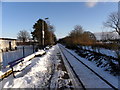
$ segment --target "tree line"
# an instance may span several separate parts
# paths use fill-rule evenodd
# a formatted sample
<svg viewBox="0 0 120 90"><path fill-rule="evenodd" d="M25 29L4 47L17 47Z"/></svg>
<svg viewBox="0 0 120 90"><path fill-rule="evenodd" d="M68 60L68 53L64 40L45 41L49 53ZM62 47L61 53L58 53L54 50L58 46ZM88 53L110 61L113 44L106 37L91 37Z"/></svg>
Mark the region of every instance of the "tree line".
<svg viewBox="0 0 120 90"><path fill-rule="evenodd" d="M41 48L43 44L42 40L43 40L42 30L44 29L44 46L51 45L53 45L56 41L56 37L54 33L55 29L55 27L49 23L45 23L47 22L41 19L39 19L33 26L34 31L32 33L31 31L32 37L32 39L36 41L38 41L39 48L40 46ZM95 35L91 32L89 31L85 31L81 25L77 25L73 28L75 29L71 31L68 36L67 36L63 38L58 41L59 42L70 44L76 44L91 45L96 44L96 39ZM104 26L112 29L111 32L111 33L116 32L120 37L120 23L119 14L118 12L115 12L111 13L108 17L108 18L103 24ZM30 36L27 31L23 30L24 31L20 31L18 34L18 39L23 41L24 42L30 39ZM107 40L107 37L110 41L113 36L113 35L110 34L109 36L107 33L106 37L104 34L102 37L103 41L104 39ZM118 41L120 41L120 40L116 40ZM119 43L120 43L120 42L117 42Z"/></svg>
<svg viewBox="0 0 120 90"><path fill-rule="evenodd" d="M85 31L81 25L76 25L74 28L74 30L70 30L72 31L68 34L69 35L65 37L61 39L60 38L58 42L68 45L84 45L88 46L89 45L97 47L101 47L109 49L119 50L120 49L119 45L120 47L119 43L120 45L120 40L112 40L113 36L111 35L105 34L107 35L103 37L102 35L103 42L105 38L106 42L108 37L108 41L111 40L111 42L109 43L99 42L97 41L95 36L94 33L93 33L89 31ZM108 18L103 24L103 26L108 28L112 29L111 32L112 33L116 32L119 36L120 38L120 22L119 13L117 12L112 12L108 17ZM116 41L118 42L115 42Z"/></svg>
<svg viewBox="0 0 120 90"><path fill-rule="evenodd" d="M74 31L73 29L69 34L69 35L64 38L60 39L58 42L62 43L66 44L64 43L71 45L76 44L74 45L81 44L90 44L95 43L96 39L95 35L91 32L89 31L85 31L81 25L77 25L74 27Z"/></svg>
<svg viewBox="0 0 120 90"><path fill-rule="evenodd" d="M47 22L41 19L39 19L33 26L34 31L31 32L32 38L32 42L36 43L37 41L38 43L38 47L41 48L45 47L46 46L55 44L55 43L57 39L56 40L56 35L54 34L55 30L55 27L54 26L49 23L51 22ZM24 43L30 41L31 37L30 39L30 33L26 30L23 30L19 31L19 32L17 36L18 40L22 41L22 43L26 44ZM43 43L43 38L44 40L44 46ZM44 29L44 33L43 31Z"/></svg>

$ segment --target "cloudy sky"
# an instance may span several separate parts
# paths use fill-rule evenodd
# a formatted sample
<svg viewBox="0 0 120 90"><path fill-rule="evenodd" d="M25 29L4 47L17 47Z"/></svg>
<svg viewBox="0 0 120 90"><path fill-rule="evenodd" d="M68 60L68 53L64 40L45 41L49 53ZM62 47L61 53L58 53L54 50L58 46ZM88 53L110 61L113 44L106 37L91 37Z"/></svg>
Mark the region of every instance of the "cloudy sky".
<svg viewBox="0 0 120 90"><path fill-rule="evenodd" d="M7 0L3 2L2 3L2 37L16 38L17 37L17 33L21 30L28 30L29 32L33 31L33 28L32 28L35 22L40 18L44 18L49 17L49 21L54 25L56 29L55 33L59 39L60 38L66 36L73 29L75 25L82 25L85 30L88 31L94 32L98 32L102 31L103 23L111 12L118 11L118 3L116 2L98 2L98 0L94 0L97 2L7 2ZM49 0L51 1L59 1L57 0ZM10 0L13 1L15 0ZM90 0L86 0L88 1Z"/></svg>

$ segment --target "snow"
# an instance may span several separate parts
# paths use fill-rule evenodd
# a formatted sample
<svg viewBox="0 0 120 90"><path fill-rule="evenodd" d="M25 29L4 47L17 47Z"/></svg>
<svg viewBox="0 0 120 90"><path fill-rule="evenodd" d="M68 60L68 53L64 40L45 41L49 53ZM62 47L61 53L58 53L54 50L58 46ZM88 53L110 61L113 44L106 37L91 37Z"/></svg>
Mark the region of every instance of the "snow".
<svg viewBox="0 0 120 90"><path fill-rule="evenodd" d="M8 77L4 79L0 82L0 89L5 88L58 88L65 87L69 88L74 86L72 84L70 87L69 83L72 81L70 77L67 79L63 78L64 75L70 73L67 71L63 71L61 67L58 66L63 65L61 62L60 51L58 47L62 45L56 45L54 46L48 50L47 51L45 55L40 57L39 56L35 57L36 55L41 54L46 52L44 50L40 50L37 52L30 55L25 58L24 57L24 62L22 66L21 64L16 66L15 67L16 70L26 67L23 71L19 72L18 72L15 74L16 78L13 78L13 75L11 75ZM65 51L64 52L65 54L69 60L71 64L75 70L75 71L80 78L84 83L86 88L111 88L106 83L102 81L85 67L75 59L75 58ZM96 66L95 64L91 62L86 59L82 58L79 56L73 51L68 49L69 51L77 57L84 63L94 70L96 72L101 75L101 76L107 80L116 87L118 87L118 80L117 78L113 76L108 73L107 73L101 69L97 67ZM4 73L2 72L0 72L0 73Z"/></svg>
<svg viewBox="0 0 120 90"><path fill-rule="evenodd" d="M108 56L117 57L116 52L114 50L110 50L102 48L100 50L101 53L107 55Z"/></svg>
<svg viewBox="0 0 120 90"><path fill-rule="evenodd" d="M107 56L105 54L101 55L103 54L100 54L100 50L96 49L96 50L93 51L95 52L89 52L94 50L91 49L91 46L86 46L86 49L88 50L84 50L80 48L80 49L74 51L77 53L77 54L84 58L85 58L90 61L96 64L97 67L100 67L105 71L112 74L112 75L117 76L118 76L119 67L119 63L117 58L114 58L110 56L114 56L112 52L110 55L110 52L109 52ZM102 50L105 51L107 53L106 51L110 51L111 50L105 49ZM95 53L96 52L98 53Z"/></svg>
<svg viewBox="0 0 120 90"><path fill-rule="evenodd" d="M86 64L88 66L93 70L103 77L105 79L108 81L117 88L118 88L118 77L113 76L110 74L102 70L102 69L98 67L97 68L95 64L91 62L86 59L81 57L74 52L74 51L67 49L68 50L74 55L78 58L79 58L79 60ZM68 55L69 57L68 58L72 64L74 68L75 68L77 72L79 73L78 70L79 72L79 69L82 70L83 70L83 72L81 71L80 72L80 75L82 72L83 75L79 77L85 78L85 82L88 82L90 78L86 80L87 76L85 75L91 76L89 77L93 76L90 74L89 75L87 71L85 71L86 74L84 74L84 71L86 69L82 68L85 66L81 66L79 63L75 63L75 59L74 61L72 57L70 57L70 55ZM89 81L88 86L89 84L90 83L94 85L94 82L90 82ZM102 86L102 83L100 87L103 87L105 86ZM97 82L97 80L95 84L96 86ZM66 53L68 54L67 51Z"/></svg>
<svg viewBox="0 0 120 90"><path fill-rule="evenodd" d="M70 55L67 51L63 50L63 51L65 54L67 58L71 64L77 74L80 78L86 88L110 88L107 84L100 80L101 79L96 76L90 71L82 64L76 60L73 56ZM91 82L92 81L94 82Z"/></svg>
<svg viewBox="0 0 120 90"><path fill-rule="evenodd" d="M104 48L96 48L97 51L96 52L107 55L107 56L111 56L115 58L117 58L116 52L113 50L106 49ZM92 46L83 46L83 48L91 51L95 51L90 47ZM99 51L97 50L99 49ZM78 45L78 47L79 47L79 46Z"/></svg>
<svg viewBox="0 0 120 90"><path fill-rule="evenodd" d="M14 70L15 70L18 71L16 70L21 70L27 66L32 62L30 61L28 61L36 56L34 55L41 55L45 53L45 51L43 50L37 50L39 51L32 54L27 56L28 57L23 58L24 60L22 63L24 64L19 63L18 65L14 66ZM6 72L10 70L9 66L5 67L7 68L2 68L0 72L0 76L4 74Z"/></svg>
<svg viewBox="0 0 120 90"><path fill-rule="evenodd" d="M59 70L57 69L59 64L60 64L60 58L58 58L57 53L59 53L59 51L56 46L52 46L54 47L52 48L48 51L47 52L44 56L40 57L38 57L38 56L28 61L28 59L34 57L32 56L37 55L45 52L40 50L39 51L27 57L26 58L24 61L25 65L24 63L22 66L23 67L25 67L27 63L28 64L30 65L26 67L23 71L19 72L18 72L15 74L16 78L13 78L13 75L11 75L8 77L4 79L2 80L4 81L0 82L1 86L0 88L2 89L3 88L44 88L48 87L55 88L53 87L60 88L64 86L69 87L71 86L67 85L68 83L69 85L70 79L65 79L61 78L63 77L65 73L67 73L66 71L62 71L62 69ZM21 67L21 66L16 66L15 69L20 69Z"/></svg>
<svg viewBox="0 0 120 90"><path fill-rule="evenodd" d="M38 87L39 84L39 88L40 87L43 87L41 86L40 85L44 85L45 83L44 84L45 80L43 79L46 79L47 81L48 68L50 68L51 63L50 62L48 58L49 57L40 57L42 58L37 57L31 60L31 65L26 68L24 72L20 73L17 73L16 77L15 79L11 78L12 76L11 74L11 77L9 77L10 80L7 79L9 78L5 79L3 82L3 84L5 80L6 81L3 87L6 88L31 88ZM31 69L29 71L28 73L28 69ZM27 74L25 74L25 71L26 71ZM12 83L12 84L9 83L13 82ZM24 73L25 75L23 76ZM41 83L43 84L40 84Z"/></svg>
<svg viewBox="0 0 120 90"><path fill-rule="evenodd" d="M4 72L0 71L0 75L4 74L2 73Z"/></svg>

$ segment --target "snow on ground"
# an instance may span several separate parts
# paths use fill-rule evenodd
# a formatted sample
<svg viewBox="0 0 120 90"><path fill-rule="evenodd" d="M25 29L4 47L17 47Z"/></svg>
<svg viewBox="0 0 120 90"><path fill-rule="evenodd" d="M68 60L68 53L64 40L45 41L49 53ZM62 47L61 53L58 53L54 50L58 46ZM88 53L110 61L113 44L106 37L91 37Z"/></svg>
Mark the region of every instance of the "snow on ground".
<svg viewBox="0 0 120 90"><path fill-rule="evenodd" d="M67 76L67 79L65 75L66 75L70 72L66 72L68 71L62 69L63 67L61 61L59 49L56 44L56 46L54 46L50 49L47 52L44 56L40 57L38 56L27 62L28 58L32 57L32 55L28 57L27 56L26 62L24 66L26 66L26 64L31 64L28 66L22 71L15 74L16 76L16 78L13 78L13 75L11 75L8 77L4 79L0 83L0 89L5 88L61 88L65 87L69 88L73 86L71 84L70 86L71 80L69 76ZM88 88L92 88L92 87L96 88L100 87L99 88L103 87L105 88L110 86L105 85L103 81L102 84L97 77L93 77L95 76L90 72L86 71L86 69L82 67L85 67L79 64L79 63L75 61L74 57L71 57L66 51L66 55L68 55L68 57L72 65L80 77L85 83L85 84ZM88 66L94 70L111 83L115 86L118 87L118 79L110 74L105 72L101 69L97 67L91 62L79 56L73 51L69 50L71 52L83 62L88 65ZM20 69L20 67L16 67L19 69ZM39 52L35 53L38 54L38 53Z"/></svg>
<svg viewBox="0 0 120 90"><path fill-rule="evenodd" d="M113 76L113 75L109 74L108 72L105 72L104 70L98 67L96 67L96 65L92 62L87 60L87 59L81 57L75 53L75 51L69 49L66 49L69 50L73 55L75 55L77 58L79 58L79 60L80 60L88 66L93 70L99 74L100 75L105 79L110 82L111 84L114 85L116 88L118 88L118 77ZM76 68L76 71L79 71L79 68L80 70L85 70L85 69L80 69L80 66L79 63L76 63L74 61L73 59L71 59L72 57L68 57L69 61L71 59L71 63L73 64L73 67L77 67L78 66L78 68ZM89 86L89 83L91 84L95 84L96 85L96 83L95 82L92 82L92 81L88 83L88 86ZM87 73L87 71L85 71L88 76L91 76L92 75ZM87 78L87 76L85 77L85 74L83 73L84 75L83 75L83 78L85 78L86 79ZM88 82L87 80L91 79L89 78L86 80L85 82ZM104 87L101 85L101 87ZM69 54L68 56L70 56ZM64 47L64 46L63 47ZM75 64L74 64L75 63ZM81 67L82 68L82 67ZM78 72L79 73L79 72ZM81 76L82 77L82 76ZM97 81L96 81L97 82Z"/></svg>
<svg viewBox="0 0 120 90"><path fill-rule="evenodd" d="M113 50L106 49L102 48L100 48L100 53L107 55L107 56L111 56L116 58L117 56L115 51Z"/></svg>
<svg viewBox="0 0 120 90"><path fill-rule="evenodd" d="M43 50L38 50L38 52L36 52L24 58L23 57L24 61L21 63L23 63L22 66L20 62L18 65L14 66L14 70L17 69L15 70L20 69L21 70L22 69L31 63L31 61L28 61L38 55L41 55L45 53L45 51ZM4 74L6 72L10 70L9 64L7 67L1 69L0 74L0 76Z"/></svg>
<svg viewBox="0 0 120 90"><path fill-rule="evenodd" d="M58 69L58 65L60 64L60 58L58 58L57 53L59 53L59 51L56 46L54 46L49 50L48 50L46 54L44 56L40 57L38 56L27 62L27 63L31 64L30 65L26 67L23 71L19 72L18 72L15 74L16 78L13 78L13 75L11 75L8 77L4 79L0 83L0 89L5 88L44 88L48 87L49 89L49 87L56 88L67 87L71 87L68 84L70 83L70 79L65 79L61 77L63 77L65 73L67 73L66 71L62 71L62 69ZM21 68L19 67L15 67L19 69ZM37 52L36 54L38 54Z"/></svg>
<svg viewBox="0 0 120 90"><path fill-rule="evenodd" d="M43 85L44 87L45 83L45 80L47 80L48 67L49 69L51 64L50 61L48 61L47 57L43 57L41 58L37 57L35 58L32 60L31 61L31 65L26 68L25 71L16 74L16 78L14 80L12 76L12 75L6 79L2 81L4 82L1 83L5 84L2 86L5 88L34 88L40 86L38 87L43 87L39 85ZM43 84L40 84L41 83Z"/></svg>
<svg viewBox="0 0 120 90"><path fill-rule="evenodd" d="M119 73L119 63L117 57L116 59L111 57L113 53L112 52L110 56L102 55L101 56L100 52L101 51L97 52L99 50L95 50L95 52L90 52L88 48L88 52L87 50L84 50L80 48L81 49L76 49L75 52L82 57L85 58L90 61L96 64L97 67L101 67L101 68L105 70L103 71L106 71L110 73L115 76L117 75L118 77ZM96 52L98 53L95 53Z"/></svg>
<svg viewBox="0 0 120 90"><path fill-rule="evenodd" d="M111 56L117 58L116 52L113 50L102 48L97 48L100 50L98 51L96 47L96 52L107 55L107 56ZM88 49L86 50L94 51L91 46L83 46L83 48ZM79 46L78 45L78 47L79 47Z"/></svg>

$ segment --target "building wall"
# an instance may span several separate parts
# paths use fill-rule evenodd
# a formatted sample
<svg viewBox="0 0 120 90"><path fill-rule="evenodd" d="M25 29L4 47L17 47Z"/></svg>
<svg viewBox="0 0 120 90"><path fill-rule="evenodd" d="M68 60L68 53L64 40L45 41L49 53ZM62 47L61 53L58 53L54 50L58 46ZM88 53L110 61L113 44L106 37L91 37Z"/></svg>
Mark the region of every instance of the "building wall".
<svg viewBox="0 0 120 90"><path fill-rule="evenodd" d="M1 64L3 60L2 57L2 50L5 51L6 51L7 48L9 51L9 42L11 42L11 49L15 49L16 45L16 40L12 39L8 39L5 38L1 39L0 40L0 64Z"/></svg>
<svg viewBox="0 0 120 90"><path fill-rule="evenodd" d="M2 50L6 50L7 47L9 50L9 42L11 42L11 47L13 50L16 46L16 40L0 40L0 52Z"/></svg>
<svg viewBox="0 0 120 90"><path fill-rule="evenodd" d="M2 58L2 52L0 52L0 64L1 66Z"/></svg>

